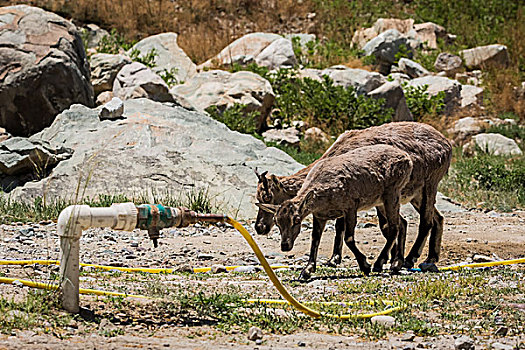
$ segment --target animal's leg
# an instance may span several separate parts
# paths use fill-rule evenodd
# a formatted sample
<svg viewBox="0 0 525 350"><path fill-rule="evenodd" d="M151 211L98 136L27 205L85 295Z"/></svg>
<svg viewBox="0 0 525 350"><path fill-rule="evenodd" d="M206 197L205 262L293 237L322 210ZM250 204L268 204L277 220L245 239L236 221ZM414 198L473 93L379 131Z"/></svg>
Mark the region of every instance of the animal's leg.
<svg viewBox="0 0 525 350"><path fill-rule="evenodd" d="M373 271L376 272L381 272L384 264L387 260L390 252L395 256L393 263L391 265L391 270L397 272L401 269L403 261L400 254L404 245L404 239L402 236L396 250L391 250L398 236L403 234L400 228L401 224L401 217L399 213L400 206L399 197L399 193L396 192L391 194L385 194L383 200L384 206L380 209L383 210L388 224L387 237L386 236L387 241L378 258L374 264Z"/></svg>
<svg viewBox="0 0 525 350"><path fill-rule="evenodd" d="M355 243L354 232L355 234L355 228L357 221L357 211L352 211L345 214L345 231L344 239L345 243L355 256L361 271L368 276L370 273L371 268L369 263L366 260L366 256L361 252L360 252Z"/></svg>
<svg viewBox="0 0 525 350"><path fill-rule="evenodd" d="M404 267L412 268L415 264L421 255L424 245L429 234L434 225L437 225L436 230L432 239L434 243L440 242L442 233L442 223L440 224L433 214L438 211L434 207L437 190L437 186L425 186L422 191L421 195L414 198L411 202L414 207L420 214L420 222L417 237L405 261ZM432 263L425 270L437 271L436 265Z"/></svg>
<svg viewBox="0 0 525 350"><path fill-rule="evenodd" d="M443 229L444 219L443 215L434 207L434 212L433 223L430 235L429 242L429 251L427 259L426 258L425 263L430 264L434 264L439 261L441 244L442 237L443 233Z"/></svg>
<svg viewBox="0 0 525 350"><path fill-rule="evenodd" d="M321 238L326 222L326 220L319 220L314 215L313 221L312 238L311 245L310 254L308 262L306 266L302 271L299 278L302 280L306 280L310 279L312 273L314 273L316 269L316 262L318 250Z"/></svg>
<svg viewBox="0 0 525 350"><path fill-rule="evenodd" d="M379 222L379 226L382 233L385 238L387 237L388 227L388 223L386 219L385 215L381 206L377 206L376 210ZM399 237L406 237L407 227L407 222L400 214L400 218L402 225L399 230L403 230L398 237L399 242ZM392 252L395 252L397 248L397 242L395 242L390 253L391 258L389 262L393 263L395 259L395 254ZM405 242L402 242L403 245L402 250L404 257L404 246Z"/></svg>
<svg viewBox="0 0 525 350"><path fill-rule="evenodd" d="M328 266L335 267L340 264L342 260L343 238L344 231L345 225L344 218L338 218L335 223L335 230L336 230L332 256L329 260L326 265Z"/></svg>

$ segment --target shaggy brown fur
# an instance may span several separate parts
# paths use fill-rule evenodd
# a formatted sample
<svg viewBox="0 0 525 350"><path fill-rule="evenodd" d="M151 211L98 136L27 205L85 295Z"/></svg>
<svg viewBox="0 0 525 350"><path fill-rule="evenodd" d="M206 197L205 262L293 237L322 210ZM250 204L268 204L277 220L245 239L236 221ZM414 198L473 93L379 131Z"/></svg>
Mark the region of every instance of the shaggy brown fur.
<svg viewBox="0 0 525 350"><path fill-rule="evenodd" d="M309 214L313 214L314 224L309 262L301 274L301 278L308 279L315 270L317 253L321 235L327 220L343 217L345 225L344 234L344 241L354 254L362 271L368 276L371 266L367 263L365 255L361 253L355 245L354 234L358 210L365 210L375 206L384 213L388 227L387 234L387 242L374 265L374 271L381 271L397 236L402 233L399 213L401 192L409 180L412 170L412 162L408 154L394 147L385 145L374 145L362 147L339 155L326 158L316 163L307 176L301 188L295 197L284 202L276 211L275 220L281 232L281 247L283 251L290 251L300 231L301 221ZM393 253L394 259L391 269L396 272L400 270L403 263L401 245ZM268 207L265 209L276 209L278 206Z"/></svg>
<svg viewBox="0 0 525 350"><path fill-rule="evenodd" d="M449 141L435 129L427 124L411 122L396 122L361 130L354 130L343 133L337 140L325 153L320 160L345 153L360 147L378 144L385 144L393 146L408 153L413 163L413 170L409 181L401 193L403 197L410 198L410 202L420 214L420 222L418 236L405 262L405 267L413 267L420 256L425 240L430 232L429 253L425 263L431 265L439 260L440 247L443 228L443 217L434 206L438 183L447 171L449 167L452 154L452 147ZM256 196L259 203L278 204L294 197L301 187L308 173L318 161L290 176L260 175ZM336 223L336 240L330 265L340 264L342 247L342 230L344 223L339 219ZM259 210L255 227L259 234L267 234L273 224L273 216L263 210ZM388 228L384 215L378 210L381 231L386 235ZM402 229L406 231L406 221L401 217Z"/></svg>

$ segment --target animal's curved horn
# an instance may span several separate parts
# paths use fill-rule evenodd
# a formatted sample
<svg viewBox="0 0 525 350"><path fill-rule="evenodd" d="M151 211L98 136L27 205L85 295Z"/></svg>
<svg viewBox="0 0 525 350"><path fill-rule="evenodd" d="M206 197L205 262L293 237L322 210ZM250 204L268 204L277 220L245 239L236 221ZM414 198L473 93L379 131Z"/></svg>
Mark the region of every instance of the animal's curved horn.
<svg viewBox="0 0 525 350"><path fill-rule="evenodd" d="M275 214L277 210L279 207L279 205L270 204L260 203L255 203L259 208L265 211L270 213Z"/></svg>

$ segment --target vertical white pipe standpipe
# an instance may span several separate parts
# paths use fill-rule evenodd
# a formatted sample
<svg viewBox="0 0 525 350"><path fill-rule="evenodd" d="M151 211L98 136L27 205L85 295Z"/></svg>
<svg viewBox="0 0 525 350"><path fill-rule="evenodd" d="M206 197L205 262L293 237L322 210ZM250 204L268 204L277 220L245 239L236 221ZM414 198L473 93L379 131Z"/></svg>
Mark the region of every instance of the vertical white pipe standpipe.
<svg viewBox="0 0 525 350"><path fill-rule="evenodd" d="M136 207L133 203L122 203L118 204L114 204L110 207L100 208L92 208L87 205L73 205L68 207L61 212L58 219L57 228L57 232L60 238L60 279L62 294L62 304L65 310L74 313L79 313L79 241L84 229L96 227L109 227L116 230L132 231L137 225L137 217L138 211Z"/></svg>

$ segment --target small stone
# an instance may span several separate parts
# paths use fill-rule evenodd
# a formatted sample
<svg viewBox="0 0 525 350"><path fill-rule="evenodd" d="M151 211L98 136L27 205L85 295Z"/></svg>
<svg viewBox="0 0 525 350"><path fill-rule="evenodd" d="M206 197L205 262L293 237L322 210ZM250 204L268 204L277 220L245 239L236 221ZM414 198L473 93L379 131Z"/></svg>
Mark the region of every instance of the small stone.
<svg viewBox="0 0 525 350"><path fill-rule="evenodd" d="M209 240L203 240L203 244L210 244L213 243Z"/></svg>
<svg viewBox="0 0 525 350"><path fill-rule="evenodd" d="M513 346L497 342L491 344L491 349L496 350L513 350L514 348Z"/></svg>
<svg viewBox="0 0 525 350"><path fill-rule="evenodd" d="M220 273L224 273L228 271L227 270L225 266L221 265L213 265L211 268L211 272L214 274Z"/></svg>
<svg viewBox="0 0 525 350"><path fill-rule="evenodd" d="M253 273L257 272L257 270L255 266L240 266L236 268L232 271L239 273Z"/></svg>
<svg viewBox="0 0 525 350"><path fill-rule="evenodd" d="M401 341L413 341L415 337L415 334L412 332L408 332L404 334L401 337Z"/></svg>
<svg viewBox="0 0 525 350"><path fill-rule="evenodd" d="M300 341L296 344L300 347L305 347L306 345L307 344L303 341Z"/></svg>
<svg viewBox="0 0 525 350"><path fill-rule="evenodd" d="M126 255L125 258L125 259L129 259L132 260L130 259L135 259L138 257L132 254L128 254L130 255Z"/></svg>
<svg viewBox="0 0 525 350"><path fill-rule="evenodd" d="M189 264L184 264L177 266L174 270L177 272L182 272L193 273L193 267Z"/></svg>
<svg viewBox="0 0 525 350"><path fill-rule="evenodd" d="M261 345L263 341L261 340L263 339L258 339L254 342L258 345Z"/></svg>
<svg viewBox="0 0 525 350"><path fill-rule="evenodd" d="M493 258L483 255L479 254L475 254L472 258L472 261L476 263L487 262L493 262L494 260Z"/></svg>
<svg viewBox="0 0 525 350"><path fill-rule="evenodd" d="M391 316L381 315L377 316L375 316L370 319L371 321L371 323L373 323L385 326L386 327L391 327L395 325L395 318Z"/></svg>
<svg viewBox="0 0 525 350"><path fill-rule="evenodd" d="M458 350L473 350L475 349L474 342L470 337L463 335L461 336L455 340L455 349Z"/></svg>
<svg viewBox="0 0 525 350"><path fill-rule="evenodd" d="M249 340L255 341L263 338L263 333L261 329L257 327L254 326L249 329L248 334L247 336Z"/></svg>
<svg viewBox="0 0 525 350"><path fill-rule="evenodd" d="M503 337L507 335L508 331L509 330L507 326L502 326L498 328L495 333L496 336L501 336Z"/></svg>
<svg viewBox="0 0 525 350"><path fill-rule="evenodd" d="M468 243L470 243L474 240L471 238L466 238L466 240L464 240Z"/></svg>
<svg viewBox="0 0 525 350"><path fill-rule="evenodd" d="M139 246L138 242L131 242L130 245L131 247L135 247L135 248Z"/></svg>
<svg viewBox="0 0 525 350"><path fill-rule="evenodd" d="M120 118L123 116L124 108L124 104L121 99L117 97L113 97L109 102L105 103L99 113L99 119L102 120L107 120L107 119L111 120Z"/></svg>
<svg viewBox="0 0 525 350"><path fill-rule="evenodd" d="M214 259L214 256L211 254L203 253L201 253L197 255L197 259L202 260L210 260Z"/></svg>
<svg viewBox="0 0 525 350"><path fill-rule="evenodd" d="M10 284L17 286L24 286L24 285L20 280L16 280L14 281Z"/></svg>

